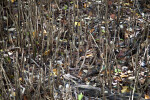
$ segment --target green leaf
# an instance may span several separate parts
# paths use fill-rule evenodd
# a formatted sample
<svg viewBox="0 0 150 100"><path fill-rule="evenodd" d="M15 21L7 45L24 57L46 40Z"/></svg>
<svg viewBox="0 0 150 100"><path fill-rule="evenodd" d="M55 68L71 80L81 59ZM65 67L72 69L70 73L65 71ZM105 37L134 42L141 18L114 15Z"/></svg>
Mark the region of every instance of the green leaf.
<svg viewBox="0 0 150 100"><path fill-rule="evenodd" d="M78 96L78 100L82 100L83 96L83 94L81 92Z"/></svg>
<svg viewBox="0 0 150 100"><path fill-rule="evenodd" d="M105 33L105 31L106 30L102 29L102 33Z"/></svg>
<svg viewBox="0 0 150 100"><path fill-rule="evenodd" d="M119 39L122 41L123 41L123 39Z"/></svg>
<svg viewBox="0 0 150 100"><path fill-rule="evenodd" d="M122 71L119 69L115 69L115 73L118 73Z"/></svg>
<svg viewBox="0 0 150 100"><path fill-rule="evenodd" d="M68 8L68 6L66 4L64 7L64 10L67 10Z"/></svg>
<svg viewBox="0 0 150 100"><path fill-rule="evenodd" d="M28 37L29 36L29 32L27 32Z"/></svg>
<svg viewBox="0 0 150 100"><path fill-rule="evenodd" d="M73 1L71 1L70 4L73 4Z"/></svg>
<svg viewBox="0 0 150 100"><path fill-rule="evenodd" d="M36 40L36 44L39 44L38 40L37 42Z"/></svg>
<svg viewBox="0 0 150 100"><path fill-rule="evenodd" d="M101 39L96 39L96 41L99 41Z"/></svg>

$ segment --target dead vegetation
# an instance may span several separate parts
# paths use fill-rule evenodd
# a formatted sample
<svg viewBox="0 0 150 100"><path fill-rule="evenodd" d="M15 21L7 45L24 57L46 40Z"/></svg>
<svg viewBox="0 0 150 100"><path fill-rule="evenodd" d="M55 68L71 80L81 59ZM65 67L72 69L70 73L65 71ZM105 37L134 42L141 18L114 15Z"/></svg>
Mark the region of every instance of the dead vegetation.
<svg viewBox="0 0 150 100"><path fill-rule="evenodd" d="M149 43L150 35L150 17L149 13L150 9L150 4L149 0L1 0L0 3L0 78L0 100L78 100L129 100L141 100L150 99L150 47Z"/></svg>

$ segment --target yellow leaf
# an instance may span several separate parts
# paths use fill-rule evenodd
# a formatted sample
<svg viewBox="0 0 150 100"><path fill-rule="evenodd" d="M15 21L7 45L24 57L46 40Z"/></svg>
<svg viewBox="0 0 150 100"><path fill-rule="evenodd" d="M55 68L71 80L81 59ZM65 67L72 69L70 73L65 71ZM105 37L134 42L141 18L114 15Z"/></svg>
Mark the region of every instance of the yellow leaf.
<svg viewBox="0 0 150 100"><path fill-rule="evenodd" d="M78 22L78 26L80 26L80 22Z"/></svg>
<svg viewBox="0 0 150 100"><path fill-rule="evenodd" d="M124 3L124 6L129 6L131 4L128 3Z"/></svg>
<svg viewBox="0 0 150 100"><path fill-rule="evenodd" d="M44 52L44 56L47 56L50 52L50 50L48 50Z"/></svg>
<svg viewBox="0 0 150 100"><path fill-rule="evenodd" d="M43 32L44 36L46 36L47 32L45 29Z"/></svg>
<svg viewBox="0 0 150 100"><path fill-rule="evenodd" d="M93 56L92 52L91 54L86 55L86 58L92 57Z"/></svg>
<svg viewBox="0 0 150 100"><path fill-rule="evenodd" d="M57 69L53 69L53 74L56 75L57 75Z"/></svg>
<svg viewBox="0 0 150 100"><path fill-rule="evenodd" d="M150 96L146 94L145 95L145 99L150 99Z"/></svg>
<svg viewBox="0 0 150 100"><path fill-rule="evenodd" d="M33 37L35 37L35 32L33 32Z"/></svg>
<svg viewBox="0 0 150 100"><path fill-rule="evenodd" d="M87 4L85 2L83 6L85 9L87 6Z"/></svg>
<svg viewBox="0 0 150 100"><path fill-rule="evenodd" d="M22 78L20 76L19 80L22 81Z"/></svg>
<svg viewBox="0 0 150 100"><path fill-rule="evenodd" d="M12 92L12 96L16 96L16 93L14 92Z"/></svg>
<svg viewBox="0 0 150 100"><path fill-rule="evenodd" d="M75 8L79 8L79 7L76 3L75 6L74 4Z"/></svg>
<svg viewBox="0 0 150 100"><path fill-rule="evenodd" d="M15 0L11 0L12 3L16 1Z"/></svg>
<svg viewBox="0 0 150 100"><path fill-rule="evenodd" d="M78 22L75 22L75 26L79 25L78 24Z"/></svg>
<svg viewBox="0 0 150 100"><path fill-rule="evenodd" d="M129 75L121 74L120 77L123 78L127 78L128 76Z"/></svg>
<svg viewBox="0 0 150 100"><path fill-rule="evenodd" d="M68 42L67 39L63 39L62 42Z"/></svg>
<svg viewBox="0 0 150 100"><path fill-rule="evenodd" d="M121 94L122 93L130 92L129 87L127 86L122 86Z"/></svg>
<svg viewBox="0 0 150 100"><path fill-rule="evenodd" d="M80 22L75 22L75 26L80 26Z"/></svg>
<svg viewBox="0 0 150 100"><path fill-rule="evenodd" d="M57 69L56 68L52 70L54 71L51 73L50 72L50 76L55 75L53 76L57 76Z"/></svg>

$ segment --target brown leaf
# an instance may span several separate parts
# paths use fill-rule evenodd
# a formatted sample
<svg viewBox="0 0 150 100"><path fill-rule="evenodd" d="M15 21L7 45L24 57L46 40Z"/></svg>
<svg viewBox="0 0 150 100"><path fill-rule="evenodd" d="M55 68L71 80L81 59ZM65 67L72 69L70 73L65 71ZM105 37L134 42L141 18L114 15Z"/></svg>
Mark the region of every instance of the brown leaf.
<svg viewBox="0 0 150 100"><path fill-rule="evenodd" d="M28 100L26 95L23 95L23 100Z"/></svg>
<svg viewBox="0 0 150 100"><path fill-rule="evenodd" d="M83 72L81 69L78 74L80 76L82 76Z"/></svg>
<svg viewBox="0 0 150 100"><path fill-rule="evenodd" d="M94 28L90 30L90 32L91 34L94 30Z"/></svg>

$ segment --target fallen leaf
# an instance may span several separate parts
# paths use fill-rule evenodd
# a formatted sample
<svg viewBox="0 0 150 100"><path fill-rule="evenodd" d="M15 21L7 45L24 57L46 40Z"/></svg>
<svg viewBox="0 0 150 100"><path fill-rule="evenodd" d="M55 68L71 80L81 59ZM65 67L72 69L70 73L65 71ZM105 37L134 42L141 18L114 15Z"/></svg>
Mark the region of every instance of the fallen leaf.
<svg viewBox="0 0 150 100"><path fill-rule="evenodd" d="M53 69L53 74L56 75L57 75L57 69Z"/></svg>
<svg viewBox="0 0 150 100"><path fill-rule="evenodd" d="M83 5L84 8L87 8L87 4L85 2Z"/></svg>
<svg viewBox="0 0 150 100"><path fill-rule="evenodd" d="M91 34L94 30L94 28L90 30L90 32Z"/></svg>
<svg viewBox="0 0 150 100"><path fill-rule="evenodd" d="M66 4L64 7L64 10L67 10L68 8L68 6Z"/></svg>
<svg viewBox="0 0 150 100"><path fill-rule="evenodd" d="M129 6L131 4L128 3L124 3L124 6Z"/></svg>
<svg viewBox="0 0 150 100"><path fill-rule="evenodd" d="M116 15L115 14L111 14L110 17L111 18L114 20L115 18L116 20Z"/></svg>
<svg viewBox="0 0 150 100"><path fill-rule="evenodd" d="M105 31L106 30L102 29L102 33L105 33Z"/></svg>
<svg viewBox="0 0 150 100"><path fill-rule="evenodd" d="M44 56L48 56L46 55L50 54L50 50L48 50L44 52Z"/></svg>
<svg viewBox="0 0 150 100"><path fill-rule="evenodd" d="M121 82L122 80L119 76L115 76L113 79L118 81Z"/></svg>
<svg viewBox="0 0 150 100"><path fill-rule="evenodd" d="M120 73L122 71L119 69L115 69L115 73Z"/></svg>
<svg viewBox="0 0 150 100"><path fill-rule="evenodd" d="M28 100L26 95L23 95L23 100Z"/></svg>
<svg viewBox="0 0 150 100"><path fill-rule="evenodd" d="M83 96L83 94L81 92L78 96L78 100L82 100Z"/></svg>
<svg viewBox="0 0 150 100"><path fill-rule="evenodd" d="M78 74L80 76L82 76L83 73L81 69Z"/></svg>
<svg viewBox="0 0 150 100"><path fill-rule="evenodd" d="M76 3L74 6L75 8L79 8L79 7Z"/></svg>
<svg viewBox="0 0 150 100"><path fill-rule="evenodd" d="M93 53L86 55L86 58L93 57Z"/></svg>
<svg viewBox="0 0 150 100"><path fill-rule="evenodd" d="M127 86L122 86L121 94L122 93L130 92L129 87Z"/></svg>
<svg viewBox="0 0 150 100"><path fill-rule="evenodd" d="M150 96L146 94L145 95L145 99L150 99Z"/></svg>
<svg viewBox="0 0 150 100"><path fill-rule="evenodd" d="M16 93L14 92L12 92L12 96L15 97L16 95Z"/></svg>
<svg viewBox="0 0 150 100"><path fill-rule="evenodd" d="M22 78L20 76L19 80L22 81Z"/></svg>
<svg viewBox="0 0 150 100"><path fill-rule="evenodd" d="M123 78L127 78L128 76L129 75L121 74L120 77Z"/></svg>
<svg viewBox="0 0 150 100"><path fill-rule="evenodd" d="M109 7L110 6L112 5L112 1L110 0L108 2Z"/></svg>
<svg viewBox="0 0 150 100"><path fill-rule="evenodd" d="M32 33L34 38L35 38L35 32Z"/></svg>
<svg viewBox="0 0 150 100"><path fill-rule="evenodd" d="M70 4L73 4L73 1L71 1Z"/></svg>
<svg viewBox="0 0 150 100"><path fill-rule="evenodd" d="M16 0L11 0L12 3L16 2L14 1Z"/></svg>
<svg viewBox="0 0 150 100"><path fill-rule="evenodd" d="M79 27L81 25L79 21L78 24Z"/></svg>
<svg viewBox="0 0 150 100"><path fill-rule="evenodd" d="M48 35L47 34L47 31L45 29L43 32L44 36Z"/></svg>
<svg viewBox="0 0 150 100"><path fill-rule="evenodd" d="M75 22L75 26L80 26L81 25L80 22Z"/></svg>
<svg viewBox="0 0 150 100"><path fill-rule="evenodd" d="M78 22L75 22L75 26L77 26Z"/></svg>

